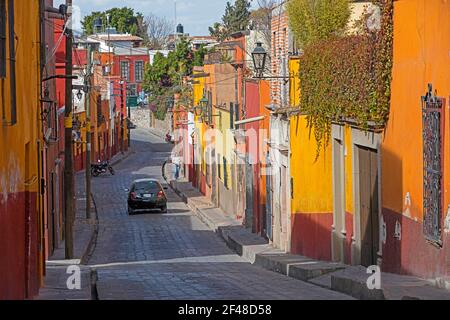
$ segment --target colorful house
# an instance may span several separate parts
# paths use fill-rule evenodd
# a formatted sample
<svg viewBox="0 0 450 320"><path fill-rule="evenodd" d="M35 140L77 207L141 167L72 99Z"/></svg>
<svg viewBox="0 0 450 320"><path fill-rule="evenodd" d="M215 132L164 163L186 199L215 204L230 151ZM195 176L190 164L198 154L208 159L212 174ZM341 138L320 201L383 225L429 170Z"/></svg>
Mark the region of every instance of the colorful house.
<svg viewBox="0 0 450 320"><path fill-rule="evenodd" d="M205 136L206 126L203 121L202 117L201 102L204 97L205 91L205 81L206 75L203 67L195 67L193 71L193 94L194 120L194 125L193 146L194 150L193 155L193 166L194 172L192 180L194 187L198 188L203 193L205 193L206 183L205 169L206 165L205 160L205 145L206 147Z"/></svg>
<svg viewBox="0 0 450 320"><path fill-rule="evenodd" d="M437 278L450 276L450 150L450 124L449 120L450 78L449 62L450 42L450 3L438 0L421 1L417 0L399 0L394 3L394 57L391 108L389 119L382 139L379 162L382 168L380 179L382 205L380 223L380 257L384 271L417 275L427 278Z"/></svg>
<svg viewBox="0 0 450 320"><path fill-rule="evenodd" d="M22 299L31 298L36 295L41 284L45 266L43 200L40 180L44 177L42 162L42 139L39 126L41 89L40 58L40 10L39 1L17 0L0 2L0 20L3 25L0 36L0 81L1 85L0 102L0 186L0 299Z"/></svg>
<svg viewBox="0 0 450 320"><path fill-rule="evenodd" d="M286 251L290 251L291 241L291 211L290 200L291 190L290 161L289 157L290 151L290 125L288 115L286 111L290 108L289 95L289 76L289 56L296 51L289 28L288 19L284 2L272 9L272 20L271 25L272 35L271 58L271 69L272 73L276 78L270 81L270 88L271 104L268 109L271 111L270 122L270 138L268 142L269 155L267 160L270 171L267 182L267 204L268 216L269 220L267 233L269 234L269 238L276 247Z"/></svg>
<svg viewBox="0 0 450 320"><path fill-rule="evenodd" d="M442 66L448 63L449 42L448 37L450 28L446 18L450 15L450 5L437 0L425 2L413 0L401 0L394 3L394 47L392 93L389 120L383 130L374 127L360 128L350 122L333 124L331 141L333 169L332 174L333 206L331 254L333 260L363 266L380 265L383 271L404 274L410 274L432 279L449 277L449 205L447 173L449 145L445 137L449 135L447 119L450 73ZM424 30L418 27L426 24Z"/></svg>
<svg viewBox="0 0 450 320"><path fill-rule="evenodd" d="M246 112L246 119L241 121L242 125L245 129L245 148L246 160L245 164L246 174L246 198L247 212L252 212L251 216L246 216L247 226L252 227L253 231L268 238L270 237L268 231L272 229L267 225L271 223L272 219L268 215L266 210L267 204L267 186L266 184L268 177L271 173L266 170L268 153L268 148L266 142L270 135L270 112L264 107L270 104L270 89L268 81L252 79L245 82L246 102L245 100Z"/></svg>
<svg viewBox="0 0 450 320"><path fill-rule="evenodd" d="M45 116L41 117L40 125L41 135L43 139L42 150L42 170L46 184L46 188L44 188L44 198L42 205L44 223L45 253L46 258L52 255L55 249L58 248L63 238L63 209L64 205L63 188L63 182L64 160L62 154L64 147L63 139L64 125L64 111L58 103L57 80L53 79L42 82L41 105L40 113ZM56 74L56 53L62 48L55 45L65 36L60 32L55 32L60 24L64 24L59 20L52 20L50 13L45 13L46 20L41 20L41 39L43 39L41 51L41 77L45 78ZM53 0L46 0L45 3L48 7L53 5ZM54 23L48 23L49 20Z"/></svg>

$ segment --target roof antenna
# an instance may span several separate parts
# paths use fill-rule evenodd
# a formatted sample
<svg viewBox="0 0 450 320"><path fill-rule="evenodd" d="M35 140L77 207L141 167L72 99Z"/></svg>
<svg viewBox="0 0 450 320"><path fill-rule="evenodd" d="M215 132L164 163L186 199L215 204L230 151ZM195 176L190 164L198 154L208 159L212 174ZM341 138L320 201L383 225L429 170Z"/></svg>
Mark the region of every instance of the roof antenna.
<svg viewBox="0 0 450 320"><path fill-rule="evenodd" d="M174 0L174 9L175 25L175 32L176 34L177 24L177 0Z"/></svg>

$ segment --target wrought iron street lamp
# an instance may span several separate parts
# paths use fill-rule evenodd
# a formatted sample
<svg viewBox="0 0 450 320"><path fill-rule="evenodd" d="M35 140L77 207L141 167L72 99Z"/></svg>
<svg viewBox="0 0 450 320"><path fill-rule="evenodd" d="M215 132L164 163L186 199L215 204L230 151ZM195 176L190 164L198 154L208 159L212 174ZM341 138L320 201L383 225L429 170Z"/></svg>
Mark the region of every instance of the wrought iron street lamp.
<svg viewBox="0 0 450 320"><path fill-rule="evenodd" d="M203 113L204 112L205 112L208 105L209 101L204 95L201 100L200 98L199 104L200 102L200 107Z"/></svg>
<svg viewBox="0 0 450 320"><path fill-rule="evenodd" d="M211 110L208 110L209 100L204 95L203 97L199 102L200 106L196 108L202 109L201 110L201 115L202 117L206 117L206 119L210 119L213 117L217 117L221 118L221 113L214 115L215 114L210 114Z"/></svg>
<svg viewBox="0 0 450 320"><path fill-rule="evenodd" d="M267 53L263 47L261 42L258 42L256 47L252 53L252 55L254 66L257 76L258 77L262 77L265 69L265 66L267 57Z"/></svg>
<svg viewBox="0 0 450 320"><path fill-rule="evenodd" d="M252 53L253 62L256 75L256 78L261 79L284 79L288 83L289 79L294 78L294 75L284 76L264 76L265 69L266 67L267 57L268 55L266 51L263 47L261 42L258 42L256 47Z"/></svg>

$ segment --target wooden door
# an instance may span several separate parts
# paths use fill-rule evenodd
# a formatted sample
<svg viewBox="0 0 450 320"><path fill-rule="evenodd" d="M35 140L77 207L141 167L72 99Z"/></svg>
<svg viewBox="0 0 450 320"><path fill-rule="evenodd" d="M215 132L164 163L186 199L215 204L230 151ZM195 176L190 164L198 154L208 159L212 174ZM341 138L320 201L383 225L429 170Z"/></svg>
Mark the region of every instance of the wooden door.
<svg viewBox="0 0 450 320"><path fill-rule="evenodd" d="M253 229L254 203L253 192L254 190L253 167L250 162L250 157L247 153L246 160L246 174L245 178L246 184L246 205L245 222L245 226L248 228Z"/></svg>
<svg viewBox="0 0 450 320"><path fill-rule="evenodd" d="M375 150L359 147L360 199L361 247L361 264L364 266L369 266L376 265L377 263L379 247L379 216L378 171L378 166L377 153Z"/></svg>

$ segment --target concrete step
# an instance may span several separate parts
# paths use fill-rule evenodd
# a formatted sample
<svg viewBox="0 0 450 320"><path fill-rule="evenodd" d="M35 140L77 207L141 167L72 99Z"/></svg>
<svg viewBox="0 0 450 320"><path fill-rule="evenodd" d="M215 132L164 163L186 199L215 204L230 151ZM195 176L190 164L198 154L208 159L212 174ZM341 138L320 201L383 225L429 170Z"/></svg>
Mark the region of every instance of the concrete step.
<svg viewBox="0 0 450 320"><path fill-rule="evenodd" d="M359 266L357 267L349 267L341 271L336 272L331 275L331 289L343 293L347 294L355 298L363 300L450 300L450 292L433 286L429 281L410 276L392 274L388 273L381 273L381 288L372 290L368 289L367 281L370 275L367 272L366 268Z"/></svg>
<svg viewBox="0 0 450 320"><path fill-rule="evenodd" d="M256 258L257 254L264 252L269 252L273 249L266 240L252 233L240 224L236 223L233 225L225 226L219 228L219 233L225 241L229 247L238 254L253 264L256 262Z"/></svg>
<svg viewBox="0 0 450 320"><path fill-rule="evenodd" d="M305 281L309 281L326 276L336 271L345 269L347 266L341 264L318 261L312 260L298 263L294 263L288 266L288 276L301 280ZM324 285L319 279L315 281L315 283L324 287L328 287L328 285ZM331 279L330 281L330 287L331 285Z"/></svg>
<svg viewBox="0 0 450 320"><path fill-rule="evenodd" d="M450 291L450 277L445 277L447 278L439 278L433 281L433 283L436 287Z"/></svg>
<svg viewBox="0 0 450 320"><path fill-rule="evenodd" d="M256 255L256 260L255 264L259 265L269 270L280 273L293 278L303 281L309 281L337 271L346 268L346 266L341 264L319 261L302 256L283 253L276 253L276 249L271 252L265 252ZM329 287L329 285L321 285L325 286Z"/></svg>
<svg viewBox="0 0 450 320"><path fill-rule="evenodd" d="M325 288L340 292L351 296L357 299L370 300L450 300L450 292L441 288L450 289L450 278L440 279L434 283L414 277L384 273L381 274L381 290L370 290L367 285L369 275L364 267L349 266L337 263L319 261L298 255L287 254L283 251L275 248L266 240L247 229L239 222L228 216L219 208L213 207L206 198L189 184L183 181L172 182L173 187L206 225L220 235L231 249L251 263L272 271Z"/></svg>
<svg viewBox="0 0 450 320"><path fill-rule="evenodd" d="M240 255L252 263L260 266L266 269L292 277L303 281L307 281L344 268L346 267L341 264L330 263L318 261L298 255L287 254L283 251L275 248L270 245L267 240L253 233L242 226L230 226L219 228L219 232L226 242L228 246Z"/></svg>

